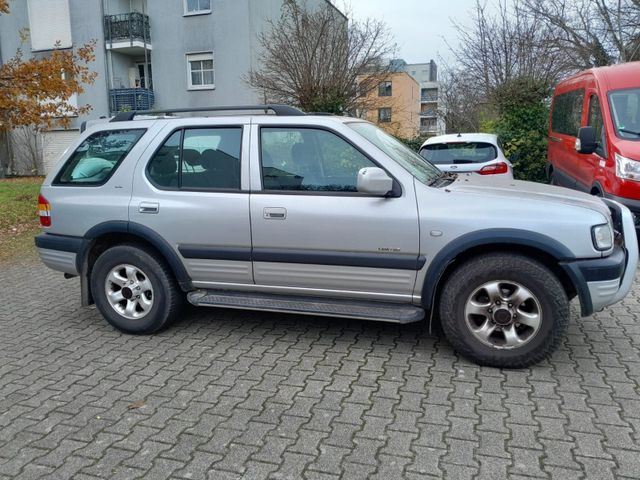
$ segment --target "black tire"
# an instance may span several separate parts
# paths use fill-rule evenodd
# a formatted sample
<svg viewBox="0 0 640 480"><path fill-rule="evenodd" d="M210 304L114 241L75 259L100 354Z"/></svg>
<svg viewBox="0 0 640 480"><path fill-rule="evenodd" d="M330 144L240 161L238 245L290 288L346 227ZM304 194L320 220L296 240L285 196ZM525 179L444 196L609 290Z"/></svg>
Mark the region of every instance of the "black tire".
<svg viewBox="0 0 640 480"><path fill-rule="evenodd" d="M448 278L441 291L439 309L439 315L442 327L448 340L459 353L479 364L496 367L513 368L523 368L539 362L556 349L569 321L570 315L569 301L561 283L553 273L543 265L525 256L516 254L496 254L483 255L472 259L459 266ZM472 295L483 285L496 281L512 281L526 288L534 296L541 311L538 329L527 342L512 349L507 349L486 344L476 337L469 326L465 317L465 308ZM498 326L498 335L504 327ZM496 319L487 320L495 325Z"/></svg>
<svg viewBox="0 0 640 480"><path fill-rule="evenodd" d="M157 259L157 254L141 245L131 244L123 244L108 249L99 256L93 267L91 275L91 288L96 307L108 322L117 329L123 332L133 334L150 334L158 331L167 326L172 320L176 318L184 302L184 294L178 286L171 270L163 261ZM128 318L117 311L108 300L105 285L108 276L112 270L122 264L131 265L144 272L153 289L153 294L148 296L153 299L152 305L148 312L141 318L135 319Z"/></svg>

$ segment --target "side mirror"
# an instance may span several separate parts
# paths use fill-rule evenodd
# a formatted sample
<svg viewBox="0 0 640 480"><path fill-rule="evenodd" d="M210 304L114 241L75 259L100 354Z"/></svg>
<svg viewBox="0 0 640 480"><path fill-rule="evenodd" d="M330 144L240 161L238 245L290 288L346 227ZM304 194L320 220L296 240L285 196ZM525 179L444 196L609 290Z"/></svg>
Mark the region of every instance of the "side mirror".
<svg viewBox="0 0 640 480"><path fill-rule="evenodd" d="M363 168L358 172L357 183L357 192L366 193L378 196L386 196L393 188L393 180L383 169L375 167L368 168Z"/></svg>
<svg viewBox="0 0 640 480"><path fill-rule="evenodd" d="M585 154L590 154L595 152L598 147L598 143L596 135L596 131L594 127L590 126L581 127L578 132L578 136L575 143L575 148L578 153Z"/></svg>

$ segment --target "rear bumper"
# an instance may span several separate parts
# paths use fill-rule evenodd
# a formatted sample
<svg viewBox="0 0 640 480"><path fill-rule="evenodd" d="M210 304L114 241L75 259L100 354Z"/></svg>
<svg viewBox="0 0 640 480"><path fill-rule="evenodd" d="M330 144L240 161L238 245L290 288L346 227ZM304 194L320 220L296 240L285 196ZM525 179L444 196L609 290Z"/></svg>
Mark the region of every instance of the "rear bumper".
<svg viewBox="0 0 640 480"><path fill-rule="evenodd" d="M55 270L74 275L78 274L76 262L77 255L82 245L83 238L43 233L35 237L35 244L39 255L42 262L48 267Z"/></svg>
<svg viewBox="0 0 640 480"><path fill-rule="evenodd" d="M629 209L612 200L606 200L609 207L616 210L620 214L624 246L617 246L609 256L601 258L574 261L561 264L571 278L578 293L583 317L620 301L628 294L632 287L638 265L638 245L633 215Z"/></svg>

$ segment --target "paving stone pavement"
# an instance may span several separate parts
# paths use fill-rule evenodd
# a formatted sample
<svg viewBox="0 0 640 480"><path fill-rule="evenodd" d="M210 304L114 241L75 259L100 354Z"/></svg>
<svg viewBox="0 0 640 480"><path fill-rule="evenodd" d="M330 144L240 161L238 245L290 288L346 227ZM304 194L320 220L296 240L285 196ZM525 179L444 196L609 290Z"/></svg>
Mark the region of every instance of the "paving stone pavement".
<svg viewBox="0 0 640 480"><path fill-rule="evenodd" d="M491 479L639 479L640 471L640 284L623 303L585 319L575 317L560 349L548 360L530 369L510 371L479 367L457 356L443 338L419 325L400 326L335 319L213 309L189 309L179 323L155 336L126 336L112 329L93 308L79 307L78 280L66 280L33 260L20 264L0 265L0 478L107 479L141 478L208 479Z"/></svg>

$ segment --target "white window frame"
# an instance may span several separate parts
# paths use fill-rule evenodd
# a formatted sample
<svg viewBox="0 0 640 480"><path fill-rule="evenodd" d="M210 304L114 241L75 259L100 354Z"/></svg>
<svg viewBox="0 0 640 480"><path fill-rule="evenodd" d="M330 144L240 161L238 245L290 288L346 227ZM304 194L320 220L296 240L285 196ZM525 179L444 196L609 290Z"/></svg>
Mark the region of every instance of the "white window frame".
<svg viewBox="0 0 640 480"><path fill-rule="evenodd" d="M183 16L189 16L202 15L211 14L212 11L211 6L211 2L214 0L209 0L210 2L210 8L208 9L202 9L191 11L188 10L188 0L183 0L183 4L184 12Z"/></svg>
<svg viewBox="0 0 640 480"><path fill-rule="evenodd" d="M188 90L211 90L215 89L215 65L214 52L210 51L211 52L195 52L186 54L187 80ZM204 60L211 60L213 65L212 74L213 72L213 84L196 85L192 84L192 78L191 61L202 61Z"/></svg>

